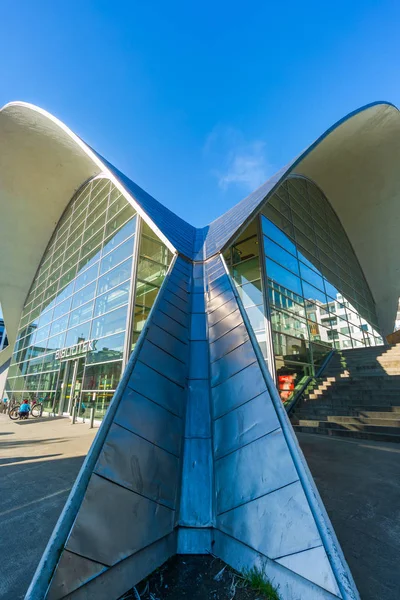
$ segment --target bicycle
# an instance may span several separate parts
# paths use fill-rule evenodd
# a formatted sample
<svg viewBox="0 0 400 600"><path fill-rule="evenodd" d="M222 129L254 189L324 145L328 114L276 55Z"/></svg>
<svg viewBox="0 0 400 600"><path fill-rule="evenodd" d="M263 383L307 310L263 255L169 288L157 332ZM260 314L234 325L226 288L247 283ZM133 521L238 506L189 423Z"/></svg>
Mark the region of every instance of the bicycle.
<svg viewBox="0 0 400 600"><path fill-rule="evenodd" d="M28 419L30 413L33 418L37 418L42 416L43 410L43 403L33 400L30 411L26 413L26 416L20 414L20 408L21 404L15 402L15 401L11 403L8 412L9 416L11 420Z"/></svg>

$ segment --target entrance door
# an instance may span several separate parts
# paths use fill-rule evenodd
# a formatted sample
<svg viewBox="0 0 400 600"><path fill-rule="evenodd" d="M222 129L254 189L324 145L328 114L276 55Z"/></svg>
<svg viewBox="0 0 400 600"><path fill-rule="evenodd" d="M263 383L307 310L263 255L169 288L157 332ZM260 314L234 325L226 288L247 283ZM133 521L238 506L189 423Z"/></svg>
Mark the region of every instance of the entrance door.
<svg viewBox="0 0 400 600"><path fill-rule="evenodd" d="M85 363L85 358L79 358L62 363L60 374L61 387L60 394L59 414L63 414L65 412L71 414L74 403L79 404L80 400L80 394Z"/></svg>

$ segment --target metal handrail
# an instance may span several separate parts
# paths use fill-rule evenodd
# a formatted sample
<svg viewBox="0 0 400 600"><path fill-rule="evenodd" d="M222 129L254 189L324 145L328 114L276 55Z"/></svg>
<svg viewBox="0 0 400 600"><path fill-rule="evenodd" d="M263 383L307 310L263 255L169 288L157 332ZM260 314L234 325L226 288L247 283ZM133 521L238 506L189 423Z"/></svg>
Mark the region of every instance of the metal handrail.
<svg viewBox="0 0 400 600"><path fill-rule="evenodd" d="M328 364L335 353L335 350L331 350L328 354L320 367L315 375L307 377L305 381L301 386L296 392L291 400L285 407L288 414L292 412L304 394L304 393L311 383L321 376L322 373L325 369Z"/></svg>

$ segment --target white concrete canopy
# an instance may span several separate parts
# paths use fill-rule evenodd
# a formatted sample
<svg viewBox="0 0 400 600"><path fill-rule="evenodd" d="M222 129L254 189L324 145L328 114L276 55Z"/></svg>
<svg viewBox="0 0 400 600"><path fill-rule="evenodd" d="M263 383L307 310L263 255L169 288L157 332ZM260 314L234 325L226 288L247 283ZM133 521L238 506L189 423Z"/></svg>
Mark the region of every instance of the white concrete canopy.
<svg viewBox="0 0 400 600"><path fill-rule="evenodd" d="M333 129L302 158L292 172L309 177L322 189L336 212L347 234L362 268L376 304L378 320L385 336L393 331L400 292L400 113L393 105L377 104L355 114Z"/></svg>
<svg viewBox="0 0 400 600"><path fill-rule="evenodd" d="M204 239L205 246L215 247L211 254L224 247L243 230L287 175L295 173L309 177L322 189L337 213L356 253L376 303L379 322L385 335L393 330L400 289L399 265L400 245L400 206L398 201L400 178L400 115L396 107L387 103L376 103L360 109L338 122L290 164L246 199L207 227L197 231L177 217L179 223L171 221L171 212L166 209L157 222L159 203L147 196L147 207L151 209L153 201L157 206L150 217L124 183L117 172L59 120L36 106L16 101L5 106L0 113L0 297L10 346L1 352L0 365L10 358L23 305L41 258L57 223L75 191L89 178L103 171L107 175L172 251L176 249L189 257L190 235ZM180 229L181 224L186 236L186 250L173 245L165 232Z"/></svg>
<svg viewBox="0 0 400 600"><path fill-rule="evenodd" d="M120 190L128 200L172 251L176 250L158 228L144 212L132 196L96 153L59 120L40 108L23 102L14 102L4 106L0 112L0 300L8 336L9 346L0 353L0 365L4 364L12 354L19 321L25 300L42 257L57 224L72 197L82 184L99 173L104 173Z"/></svg>

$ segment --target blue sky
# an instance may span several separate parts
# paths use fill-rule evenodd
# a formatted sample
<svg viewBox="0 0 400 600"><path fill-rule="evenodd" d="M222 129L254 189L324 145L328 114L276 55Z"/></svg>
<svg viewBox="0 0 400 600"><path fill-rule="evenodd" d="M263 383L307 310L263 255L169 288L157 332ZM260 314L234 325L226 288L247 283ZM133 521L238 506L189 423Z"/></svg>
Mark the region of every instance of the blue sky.
<svg viewBox="0 0 400 600"><path fill-rule="evenodd" d="M0 32L0 105L15 99L36 103L61 119L75 132L151 194L194 225L201 226L213 220L263 182L337 120L354 109L375 100L388 100L400 106L400 4L394 1L276 2L157 2L86 0L2 2Z"/></svg>

